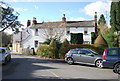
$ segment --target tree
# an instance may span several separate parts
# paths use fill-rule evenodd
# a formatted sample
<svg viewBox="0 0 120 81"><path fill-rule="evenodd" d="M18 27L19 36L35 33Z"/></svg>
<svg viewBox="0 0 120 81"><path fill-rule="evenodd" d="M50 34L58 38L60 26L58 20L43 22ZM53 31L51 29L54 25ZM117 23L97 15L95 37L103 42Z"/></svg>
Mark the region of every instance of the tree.
<svg viewBox="0 0 120 81"><path fill-rule="evenodd" d="M104 33L103 35L107 43L109 48L114 47L118 47L118 43L117 40L115 40L117 37L118 36L114 34L114 31L109 29L109 30Z"/></svg>
<svg viewBox="0 0 120 81"><path fill-rule="evenodd" d="M0 32L2 32L7 29L12 29L14 31L19 30L17 29L23 25L21 24L20 23L17 19L18 19L19 13L15 12L14 13L14 9L10 7L5 3L1 1L0 2Z"/></svg>
<svg viewBox="0 0 120 81"><path fill-rule="evenodd" d="M101 24L106 24L106 22L105 18L103 14L102 15L101 13L100 18L98 22L99 26Z"/></svg>
<svg viewBox="0 0 120 81"><path fill-rule="evenodd" d="M63 60L66 53L67 51L68 53L69 47L69 42L66 38L63 42L59 51L59 54L60 58L63 58Z"/></svg>
<svg viewBox="0 0 120 81"><path fill-rule="evenodd" d="M110 24L113 31L120 31L120 1L118 2L112 2L111 5L110 17L111 19L110 20Z"/></svg>
<svg viewBox="0 0 120 81"><path fill-rule="evenodd" d="M0 38L2 38L0 42L0 46L2 47L6 47L10 45L11 41L11 35L9 35L4 32L0 32Z"/></svg>
<svg viewBox="0 0 120 81"><path fill-rule="evenodd" d="M59 41L63 41L61 40L64 39L64 35L66 34L65 30L70 28L66 28L66 24L61 22L60 23L54 22L43 22L40 26L40 27L42 34L42 38L46 39L44 40L48 40L51 39L49 40L54 39Z"/></svg>

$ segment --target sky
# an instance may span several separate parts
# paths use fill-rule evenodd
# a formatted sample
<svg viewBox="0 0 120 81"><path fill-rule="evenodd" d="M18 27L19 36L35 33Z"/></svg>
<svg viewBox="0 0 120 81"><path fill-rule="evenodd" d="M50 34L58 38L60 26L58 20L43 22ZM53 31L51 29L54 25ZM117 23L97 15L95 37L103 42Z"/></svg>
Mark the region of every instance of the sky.
<svg viewBox="0 0 120 81"><path fill-rule="evenodd" d="M6 3L10 6L17 12L20 14L18 19L21 23L25 25L26 28L26 24L27 20L32 20L34 16L35 18L36 16L37 22L41 22L43 21L48 22L61 21L62 19L63 14L67 15L66 16L66 20L69 21L74 21L89 20L93 20L94 18L94 13L97 12L98 18L99 20L99 16L103 13L107 21L107 23L110 27L109 22L110 16L109 12L110 14L110 6L111 2L107 0L94 0L90 1L88 0L88 2L83 0L84 1L77 1L73 2L73 0L71 1L64 1L66 2L61 1L57 2L56 0L55 2L53 1L49 2L45 1L47 2L37 1L27 1L29 0L23 1L13 0L11 1L6 1Z"/></svg>

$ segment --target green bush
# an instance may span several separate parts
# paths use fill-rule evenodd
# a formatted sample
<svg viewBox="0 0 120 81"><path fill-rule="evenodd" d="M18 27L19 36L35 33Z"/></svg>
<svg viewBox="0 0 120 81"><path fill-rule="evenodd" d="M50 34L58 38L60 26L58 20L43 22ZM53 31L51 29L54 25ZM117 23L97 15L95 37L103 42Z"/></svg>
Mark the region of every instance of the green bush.
<svg viewBox="0 0 120 81"><path fill-rule="evenodd" d="M63 42L59 51L59 57L63 59L67 51L68 53L69 50L69 42L66 38Z"/></svg>
<svg viewBox="0 0 120 81"><path fill-rule="evenodd" d="M116 36L112 30L109 30L103 35L105 39L107 42L109 48L113 47L117 47L118 45L117 41L114 39L117 38L117 34Z"/></svg>
<svg viewBox="0 0 120 81"><path fill-rule="evenodd" d="M95 32L91 32L91 35L92 43L93 45L96 38Z"/></svg>
<svg viewBox="0 0 120 81"><path fill-rule="evenodd" d="M45 57L52 58L52 54L49 48L49 45L40 45L38 49L37 50L37 55L40 56Z"/></svg>
<svg viewBox="0 0 120 81"><path fill-rule="evenodd" d="M45 44L49 45L52 39L46 39L46 41L42 43Z"/></svg>
<svg viewBox="0 0 120 81"><path fill-rule="evenodd" d="M82 48L88 48L101 55L102 55L104 50L106 47L102 45L96 46L93 44L71 44L69 47L69 49Z"/></svg>
<svg viewBox="0 0 120 81"><path fill-rule="evenodd" d="M71 44L83 44L83 34L81 33L71 33L71 41L70 39Z"/></svg>
<svg viewBox="0 0 120 81"><path fill-rule="evenodd" d="M50 43L49 47L50 51L52 54L52 58L54 59L55 58L59 58L57 45L56 41L53 39Z"/></svg>

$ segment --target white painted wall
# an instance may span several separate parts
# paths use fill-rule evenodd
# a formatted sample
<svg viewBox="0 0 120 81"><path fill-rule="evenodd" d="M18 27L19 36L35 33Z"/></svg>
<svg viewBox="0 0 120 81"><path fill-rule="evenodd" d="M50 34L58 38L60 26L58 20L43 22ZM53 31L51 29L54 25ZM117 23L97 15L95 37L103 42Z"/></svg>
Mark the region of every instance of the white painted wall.
<svg viewBox="0 0 120 81"><path fill-rule="evenodd" d="M91 45L91 32L95 32L95 27L72 27L70 29L70 33L83 33L83 39L85 41L89 41ZM84 35L84 30L87 28L88 32L87 36L85 33Z"/></svg>
<svg viewBox="0 0 120 81"><path fill-rule="evenodd" d="M24 38L22 46L23 45L22 47L25 48L29 48L27 47L32 48L38 49L36 48L35 47L35 41L39 41L37 42L42 43L46 40L46 38L43 34L46 32L42 29L38 29L38 36L35 35L35 29L33 28L34 29L28 28L23 31L24 33L23 37L24 35L23 39ZM91 44L91 32L95 32L95 27L88 27L88 35L85 35L83 34L83 37L84 41L89 41ZM72 33L84 33L84 29L86 27L76 27L78 28L74 27L71 27L69 28L71 34ZM68 39L69 42L71 38L70 39L70 34L67 34L67 30L69 29L66 28L64 28L64 35L62 37L61 41L64 41L64 39ZM29 34L25 32L28 31L29 33Z"/></svg>

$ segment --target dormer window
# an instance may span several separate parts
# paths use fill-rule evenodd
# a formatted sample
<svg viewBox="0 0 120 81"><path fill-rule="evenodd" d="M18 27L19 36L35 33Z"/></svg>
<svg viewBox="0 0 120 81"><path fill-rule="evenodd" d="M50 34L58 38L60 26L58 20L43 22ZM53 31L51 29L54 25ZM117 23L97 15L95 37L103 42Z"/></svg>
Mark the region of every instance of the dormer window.
<svg viewBox="0 0 120 81"><path fill-rule="evenodd" d="M38 29L35 29L35 36L38 36Z"/></svg>

